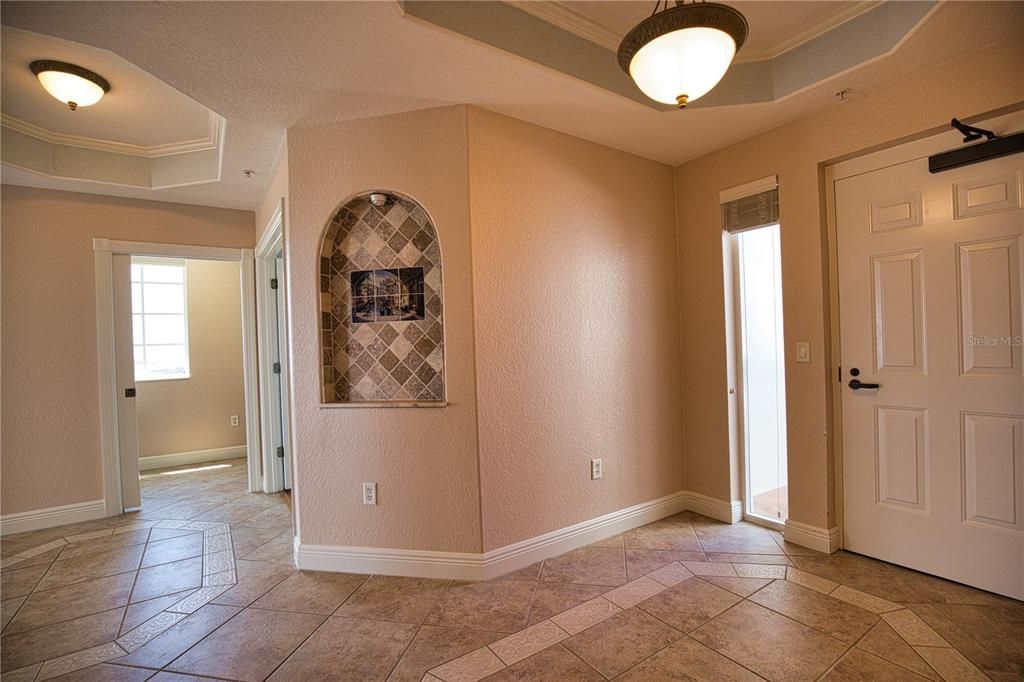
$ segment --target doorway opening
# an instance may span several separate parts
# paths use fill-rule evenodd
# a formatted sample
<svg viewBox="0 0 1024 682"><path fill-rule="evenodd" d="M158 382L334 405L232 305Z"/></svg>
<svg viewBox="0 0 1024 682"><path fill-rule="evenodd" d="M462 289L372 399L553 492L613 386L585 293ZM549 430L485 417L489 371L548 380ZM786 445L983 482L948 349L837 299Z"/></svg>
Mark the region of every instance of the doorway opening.
<svg viewBox="0 0 1024 682"><path fill-rule="evenodd" d="M140 506L144 513L183 506L199 511L197 506L228 502L247 494L247 447L241 287L237 262L146 256L130 256L131 320L131 350L135 387L134 408L137 436ZM122 425L121 441L130 437L130 415ZM119 283L119 259L115 256L115 281Z"/></svg>
<svg viewBox="0 0 1024 682"><path fill-rule="evenodd" d="M744 480L744 515L752 520L783 524L788 516L787 450L785 367L781 273L780 230L778 223L733 233L731 239L739 381L741 430Z"/></svg>
<svg viewBox="0 0 1024 682"><path fill-rule="evenodd" d="M224 423L245 433L234 464L206 471L244 470L242 493L261 491L255 321L254 258L250 249L120 241L94 237L97 349L100 401L100 426L105 512L107 516L140 511L142 504L140 471L176 466L187 469L209 461L209 453L194 450L181 452L141 452L156 457L166 454L185 455L184 459L140 461L138 394L152 387L145 378L158 377L168 386L196 378L212 354L184 340L195 332L199 319L185 298L197 282L189 278L188 264L194 261L201 265L223 264L230 273L230 284L222 285L240 294L232 310L221 314L240 321L243 401L236 407L225 407ZM169 505L160 512L164 518L177 518L177 513L196 516L195 505L184 504L179 511ZM190 471L167 476L181 480L202 473ZM141 383L136 382L135 354L138 347ZM197 491L212 490L220 484L207 481ZM147 298L141 291L147 282L155 291ZM187 413L191 406L186 403L169 409ZM231 417L238 415L238 427L231 426ZM152 266L148 277L143 271L146 263ZM141 512L143 518L153 516L148 509ZM138 300L133 307L133 292Z"/></svg>

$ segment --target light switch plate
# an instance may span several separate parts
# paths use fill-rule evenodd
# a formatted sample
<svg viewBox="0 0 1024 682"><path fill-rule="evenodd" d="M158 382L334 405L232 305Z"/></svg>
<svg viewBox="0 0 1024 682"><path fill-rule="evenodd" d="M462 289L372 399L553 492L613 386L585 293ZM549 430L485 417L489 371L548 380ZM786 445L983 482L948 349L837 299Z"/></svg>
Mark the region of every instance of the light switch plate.
<svg viewBox="0 0 1024 682"><path fill-rule="evenodd" d="M801 363L810 363L810 342L806 341L798 341L796 344L796 362Z"/></svg>

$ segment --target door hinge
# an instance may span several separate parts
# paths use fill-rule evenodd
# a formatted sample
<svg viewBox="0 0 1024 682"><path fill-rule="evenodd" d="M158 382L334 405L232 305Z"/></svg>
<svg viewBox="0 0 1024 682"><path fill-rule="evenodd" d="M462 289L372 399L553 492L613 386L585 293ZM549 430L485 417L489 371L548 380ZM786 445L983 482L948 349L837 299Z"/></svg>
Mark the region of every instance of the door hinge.
<svg viewBox="0 0 1024 682"><path fill-rule="evenodd" d="M280 374L281 372L281 363L279 362L275 362L272 369L275 374Z"/></svg>
<svg viewBox="0 0 1024 682"><path fill-rule="evenodd" d="M124 392L126 398L132 398L136 397L136 388L126 388Z"/></svg>
<svg viewBox="0 0 1024 682"><path fill-rule="evenodd" d="M278 446L276 450L276 453L277 457L282 458L285 456L285 450L283 446Z"/></svg>
<svg viewBox="0 0 1024 682"><path fill-rule="evenodd" d="M278 279L273 277L270 281L270 287L275 290L278 289Z"/></svg>

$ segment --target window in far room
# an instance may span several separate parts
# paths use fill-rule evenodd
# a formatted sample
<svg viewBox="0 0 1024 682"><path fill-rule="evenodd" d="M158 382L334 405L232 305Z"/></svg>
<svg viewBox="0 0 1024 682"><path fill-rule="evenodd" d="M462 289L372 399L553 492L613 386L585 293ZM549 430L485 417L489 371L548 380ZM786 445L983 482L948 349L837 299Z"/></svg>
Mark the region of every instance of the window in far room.
<svg viewBox="0 0 1024 682"><path fill-rule="evenodd" d="M185 261L176 259L133 257L131 265L132 313L135 377L136 381L146 381L190 378L187 314L187 271Z"/></svg>

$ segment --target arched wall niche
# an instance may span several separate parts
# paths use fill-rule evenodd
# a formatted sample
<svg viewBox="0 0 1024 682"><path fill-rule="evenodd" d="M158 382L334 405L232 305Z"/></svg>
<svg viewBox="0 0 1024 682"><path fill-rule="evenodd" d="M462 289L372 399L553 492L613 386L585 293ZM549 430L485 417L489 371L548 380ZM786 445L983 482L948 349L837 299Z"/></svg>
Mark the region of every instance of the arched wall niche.
<svg viewBox="0 0 1024 682"><path fill-rule="evenodd" d="M365 403L444 402L445 396L444 345L441 253L436 231L427 212L416 201L395 191L374 191L387 197L386 203L379 207L370 202L370 192L359 194L344 203L326 226L320 253L320 281L322 396L323 403Z"/></svg>

